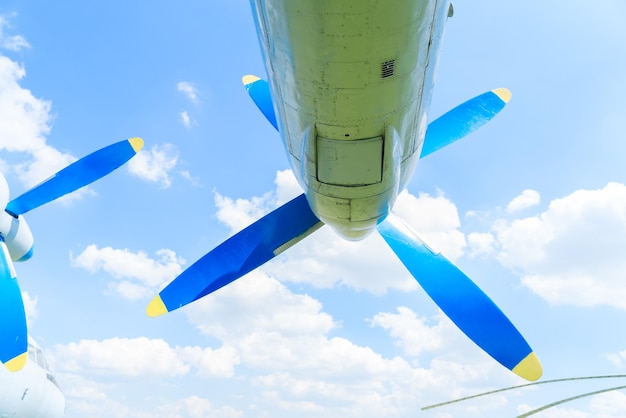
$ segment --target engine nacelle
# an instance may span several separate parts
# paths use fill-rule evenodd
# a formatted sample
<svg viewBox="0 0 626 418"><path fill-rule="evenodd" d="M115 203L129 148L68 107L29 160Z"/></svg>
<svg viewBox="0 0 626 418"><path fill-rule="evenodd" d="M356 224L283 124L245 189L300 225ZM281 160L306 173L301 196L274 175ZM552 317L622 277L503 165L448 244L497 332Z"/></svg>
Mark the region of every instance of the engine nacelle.
<svg viewBox="0 0 626 418"><path fill-rule="evenodd" d="M9 214L4 210L9 200L9 189L6 180L2 174L0 174L0 234L6 245L12 260L15 261L24 261L32 257L34 240L30 229L25 219L21 216L15 217Z"/></svg>

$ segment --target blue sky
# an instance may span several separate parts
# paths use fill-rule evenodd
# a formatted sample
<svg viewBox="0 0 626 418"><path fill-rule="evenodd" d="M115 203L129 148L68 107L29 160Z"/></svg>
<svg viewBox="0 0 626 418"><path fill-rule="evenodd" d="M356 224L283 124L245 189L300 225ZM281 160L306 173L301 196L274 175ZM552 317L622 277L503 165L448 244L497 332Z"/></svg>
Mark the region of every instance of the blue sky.
<svg viewBox="0 0 626 418"><path fill-rule="evenodd" d="M28 302L32 334L46 349L68 401L67 417L337 417L356 416L493 417L514 416L559 399L622 382L592 382L536 387L424 412L421 406L522 382L482 353L445 319L377 236L356 244L342 241L326 228L244 279L185 309L160 318L146 318L145 304L166 282L228 236L297 192L278 136L248 98L240 80L244 74L265 74L247 1L212 2L106 2L6 0L0 6L0 165L15 197L68 162L111 143L133 136L143 136L147 146L133 163L71 197L36 210L26 216L37 242L33 259L15 267ZM525 335L543 363L545 379L594 374L624 373L626 366L626 261L626 187L624 125L626 86L626 6L619 0L596 2L506 2L458 0L446 30L431 111L434 117L478 94L497 87L509 87L514 97L500 116L468 138L421 161L396 210L432 243L450 257L489 294ZM613 392L547 410L542 417L621 417L625 414L626 393Z"/></svg>

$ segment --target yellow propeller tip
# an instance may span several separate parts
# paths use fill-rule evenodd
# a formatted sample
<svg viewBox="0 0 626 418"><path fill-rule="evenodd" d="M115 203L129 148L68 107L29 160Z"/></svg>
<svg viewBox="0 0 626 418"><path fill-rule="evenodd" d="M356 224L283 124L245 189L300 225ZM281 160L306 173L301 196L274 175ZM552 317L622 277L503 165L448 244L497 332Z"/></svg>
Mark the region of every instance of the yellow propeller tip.
<svg viewBox="0 0 626 418"><path fill-rule="evenodd" d="M542 367L537 357L534 352L532 352L516 365L512 370L516 374L525 379L531 381L535 381L539 379L542 375L543 371Z"/></svg>
<svg viewBox="0 0 626 418"><path fill-rule="evenodd" d="M10 360L5 363L4 364L7 369L12 372L16 372L20 370L26 365L27 359L27 353L23 353L19 355Z"/></svg>
<svg viewBox="0 0 626 418"><path fill-rule="evenodd" d="M151 317L156 317L164 314L168 312L168 311L163 302L159 294L151 300L146 309L146 314Z"/></svg>
<svg viewBox="0 0 626 418"><path fill-rule="evenodd" d="M505 103L508 103L512 96L512 94L508 89L504 88L498 88L491 91L495 94Z"/></svg>
<svg viewBox="0 0 626 418"><path fill-rule="evenodd" d="M252 75L247 75L242 77L242 81L245 86L246 86L260 80L260 78L256 76Z"/></svg>
<svg viewBox="0 0 626 418"><path fill-rule="evenodd" d="M144 142L142 138L136 137L132 138L131 138L128 140L133 149L134 149L135 153L139 152L143 147L144 146Z"/></svg>

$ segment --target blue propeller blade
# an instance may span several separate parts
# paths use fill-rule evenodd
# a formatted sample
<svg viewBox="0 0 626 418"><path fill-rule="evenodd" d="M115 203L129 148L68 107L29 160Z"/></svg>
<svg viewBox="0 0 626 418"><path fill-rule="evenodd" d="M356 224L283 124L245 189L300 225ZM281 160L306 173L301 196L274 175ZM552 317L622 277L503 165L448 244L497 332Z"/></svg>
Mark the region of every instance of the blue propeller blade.
<svg viewBox="0 0 626 418"><path fill-rule="evenodd" d="M222 243L191 266L176 278L151 301L146 311L149 316L157 316L179 308L215 291L239 278L278 255L321 227L323 223L312 213L304 194L303 194L270 213Z"/></svg>
<svg viewBox="0 0 626 418"><path fill-rule="evenodd" d="M475 343L502 365L527 380L536 380L541 377L542 369L537 357L519 332L488 296L452 263L442 255L431 250L418 235L412 231L401 221L391 214L377 228L384 239L425 291L450 319Z"/></svg>
<svg viewBox="0 0 626 418"><path fill-rule="evenodd" d="M458 140L471 133L485 124L501 111L511 98L511 94L506 88L500 88L485 93L467 101L451 110L429 124L427 130L420 158L424 157Z"/></svg>
<svg viewBox="0 0 626 418"><path fill-rule="evenodd" d="M81 188L108 174L132 158L143 146L143 140L139 138L132 138L108 146L82 158L58 172L53 176L8 203L6 211L15 217L42 205Z"/></svg>
<svg viewBox="0 0 626 418"><path fill-rule="evenodd" d="M276 130L278 130L278 126L274 109L270 90L267 81L263 80L258 77L250 75L246 75L242 80L248 93L254 102L264 115L269 122L273 125Z"/></svg>
<svg viewBox="0 0 626 418"><path fill-rule="evenodd" d="M0 360L9 371L17 371L23 368L26 363L28 346L26 317L21 294L11 259L4 241L0 237L0 319L1 323L0 328Z"/></svg>

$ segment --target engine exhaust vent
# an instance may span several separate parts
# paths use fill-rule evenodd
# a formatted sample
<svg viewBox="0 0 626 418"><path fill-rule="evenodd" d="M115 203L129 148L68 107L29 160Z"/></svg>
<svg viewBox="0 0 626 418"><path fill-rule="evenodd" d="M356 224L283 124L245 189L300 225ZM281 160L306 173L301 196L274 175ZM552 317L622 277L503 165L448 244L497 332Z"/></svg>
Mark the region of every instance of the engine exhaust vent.
<svg viewBox="0 0 626 418"><path fill-rule="evenodd" d="M384 61L381 65L381 78L387 78L393 76L395 71L395 58L394 60Z"/></svg>

